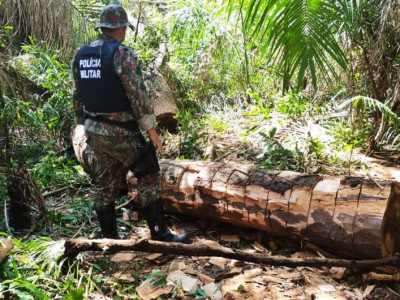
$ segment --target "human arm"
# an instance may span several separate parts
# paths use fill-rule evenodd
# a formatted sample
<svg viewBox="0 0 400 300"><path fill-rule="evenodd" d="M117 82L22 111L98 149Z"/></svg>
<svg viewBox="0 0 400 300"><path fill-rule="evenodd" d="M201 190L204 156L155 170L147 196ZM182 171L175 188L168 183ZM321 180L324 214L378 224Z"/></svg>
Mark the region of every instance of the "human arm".
<svg viewBox="0 0 400 300"><path fill-rule="evenodd" d="M133 51L124 46L120 46L115 53L113 60L114 69L120 78L131 106L133 115L138 122L142 130L147 132L150 129L156 127L156 119L154 115L150 100L147 93L138 57Z"/></svg>

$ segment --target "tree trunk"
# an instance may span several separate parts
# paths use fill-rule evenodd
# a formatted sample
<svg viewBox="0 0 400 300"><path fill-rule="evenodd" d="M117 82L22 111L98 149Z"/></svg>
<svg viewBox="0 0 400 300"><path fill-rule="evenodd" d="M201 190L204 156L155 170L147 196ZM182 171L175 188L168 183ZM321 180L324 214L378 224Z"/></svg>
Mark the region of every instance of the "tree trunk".
<svg viewBox="0 0 400 300"><path fill-rule="evenodd" d="M148 66L145 76L145 80L149 97L152 103L154 109L154 113L157 119L159 127L169 130L171 132L175 132L178 124L177 120L174 118L178 110L177 107L176 101L179 96L178 90L172 69L168 65L169 58L166 44L161 44L157 52L155 60Z"/></svg>
<svg viewBox="0 0 400 300"><path fill-rule="evenodd" d="M262 169L257 169L244 165L203 162L173 161L166 160L161 162L163 189L162 197L167 211L227 222L239 226L259 229L275 236L285 237L299 241L309 241L325 250L348 257L375 258L392 255L400 250L399 228L400 196L400 185L395 182L378 182L358 177L343 177L308 175L287 171L277 171Z"/></svg>
<svg viewBox="0 0 400 300"><path fill-rule="evenodd" d="M10 198L9 217L10 215L10 225L13 229L17 231L30 229L32 222L30 211L31 213L31 204L33 200L30 190L26 183L29 175L27 170L24 168L19 168L10 178L8 184L8 194Z"/></svg>

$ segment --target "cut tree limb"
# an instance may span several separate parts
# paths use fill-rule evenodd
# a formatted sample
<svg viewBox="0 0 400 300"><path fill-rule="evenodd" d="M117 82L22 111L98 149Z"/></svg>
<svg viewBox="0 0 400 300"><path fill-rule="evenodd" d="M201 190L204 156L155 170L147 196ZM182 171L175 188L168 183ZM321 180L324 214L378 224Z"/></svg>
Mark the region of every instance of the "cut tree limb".
<svg viewBox="0 0 400 300"><path fill-rule="evenodd" d="M367 274L365 274L363 275L363 279L366 281L379 281L396 282L400 282L400 273L390 274L381 274L379 273L371 272Z"/></svg>
<svg viewBox="0 0 400 300"><path fill-rule="evenodd" d="M209 243L201 242L190 244L171 243L141 239L120 240L104 239L91 240L84 238L72 239L64 241L64 257L73 257L80 252L89 251L102 251L106 250L129 251L137 251L169 254L189 256L205 256L210 257L214 256L261 264L276 266L285 266L289 267L306 266L312 267L331 266L344 267L352 269L371 269L380 266L400 266L399 261L399 257L395 256L373 260L352 260L340 259L318 258L291 258L275 256L269 256L265 254L256 253L252 253L240 250L223 247L215 243Z"/></svg>
<svg viewBox="0 0 400 300"><path fill-rule="evenodd" d="M8 253L12 250L14 246L11 240L9 239L2 238L1 240L0 238L0 264L4 261Z"/></svg>

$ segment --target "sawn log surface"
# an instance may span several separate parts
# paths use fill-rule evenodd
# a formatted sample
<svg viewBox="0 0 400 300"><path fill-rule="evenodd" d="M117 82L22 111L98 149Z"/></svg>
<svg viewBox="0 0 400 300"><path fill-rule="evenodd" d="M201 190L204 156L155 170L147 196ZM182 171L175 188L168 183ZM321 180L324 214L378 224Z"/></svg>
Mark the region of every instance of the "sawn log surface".
<svg viewBox="0 0 400 300"><path fill-rule="evenodd" d="M309 241L321 248L341 256L372 259L393 255L400 250L399 234L400 210L399 186L398 182L382 181L377 182L367 178L309 175L287 171L278 171L255 168L244 164L190 161L160 160L163 190L162 195L166 211L226 222L239 226L258 229L273 235L300 241Z"/></svg>

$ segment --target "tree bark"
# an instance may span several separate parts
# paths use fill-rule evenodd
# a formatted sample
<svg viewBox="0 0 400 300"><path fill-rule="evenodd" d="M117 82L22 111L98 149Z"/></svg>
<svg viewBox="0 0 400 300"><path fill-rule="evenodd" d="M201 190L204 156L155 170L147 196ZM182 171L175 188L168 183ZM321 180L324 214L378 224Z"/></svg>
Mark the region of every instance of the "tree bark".
<svg viewBox="0 0 400 300"><path fill-rule="evenodd" d="M149 97L152 103L154 109L154 113L157 119L159 127L167 129L171 132L175 132L178 124L177 120L174 117L178 111L176 101L179 96L179 94L174 75L168 64L169 59L167 45L162 43L157 52L155 60L148 66L145 76L144 75Z"/></svg>
<svg viewBox="0 0 400 300"><path fill-rule="evenodd" d="M167 211L227 222L239 226L262 230L272 235L288 238L299 241L309 241L321 248L336 254L348 257L375 258L393 255L400 250L400 195L400 185L396 182L377 182L367 178L308 175L287 171L279 171L259 169L244 165L208 162L171 161L165 160L160 162L163 187L162 197Z"/></svg>
<svg viewBox="0 0 400 300"><path fill-rule="evenodd" d="M322 258L290 258L279 256L268 256L264 253L253 253L231 248L223 247L215 243L208 243L201 242L193 244L187 244L152 241L145 239L115 240L109 239L103 239L91 240L84 238L70 239L64 242L64 250L63 257L73 257L80 252L87 251L103 251L107 250L114 251L138 251L190 256L212 256L221 257L243 261L276 266L285 266L289 267L306 266L314 267L329 266L333 266L344 267L354 269L371 269L380 266L399 266L399 257L395 256L373 260L362 260L358 261L354 260Z"/></svg>

